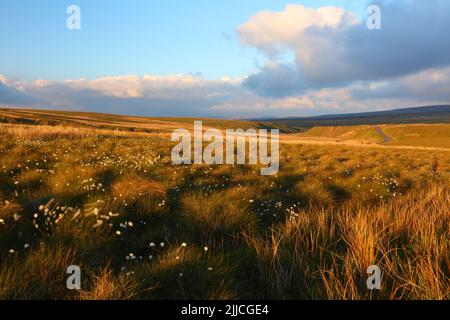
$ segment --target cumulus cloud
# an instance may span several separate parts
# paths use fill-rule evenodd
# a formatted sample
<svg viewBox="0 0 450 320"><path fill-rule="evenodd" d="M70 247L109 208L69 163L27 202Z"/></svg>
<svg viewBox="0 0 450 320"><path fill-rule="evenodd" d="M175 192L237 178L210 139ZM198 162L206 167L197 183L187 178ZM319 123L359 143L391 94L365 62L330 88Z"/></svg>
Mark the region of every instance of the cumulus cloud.
<svg viewBox="0 0 450 320"><path fill-rule="evenodd" d="M262 68L258 74L251 75L245 80L244 85L259 95L269 97L283 97L298 93L298 88L301 87L306 86L305 79L301 77L295 64L282 64L274 62L269 62Z"/></svg>
<svg viewBox="0 0 450 320"><path fill-rule="evenodd" d="M18 106L16 105L27 106L40 105L45 104L46 101L27 92L22 90L22 84L11 80L0 74L0 106Z"/></svg>
<svg viewBox="0 0 450 320"><path fill-rule="evenodd" d="M433 68L396 78L382 81L358 81L346 86L315 89L311 89L301 94L282 97L273 97L247 94L245 98L241 99L237 98L224 104L213 106L214 110L226 113L244 114L249 117L264 116L270 115L275 116L315 115L319 114L357 112L429 105L450 104L450 67L445 68Z"/></svg>
<svg viewBox="0 0 450 320"><path fill-rule="evenodd" d="M220 95L224 87L240 83L240 79L224 78L218 81L208 80L198 76L181 74L164 76L152 75L147 75L140 77L134 75L110 77L106 77L90 80L85 79L67 80L63 83L71 88L78 90L86 89L95 91L107 96L122 98L169 98L175 96L182 97L191 96L192 89L210 91L216 89L216 96Z"/></svg>
<svg viewBox="0 0 450 320"><path fill-rule="evenodd" d="M166 76L146 75L141 77L132 75L112 77L105 77L94 79L72 79L61 81L38 80L30 82L13 82L5 77L0 78L0 106L13 105L27 107L61 107L66 109L87 110L102 112L112 112L159 116L164 115L196 115L211 116L208 110L213 105L223 103L232 96L237 96L242 89L241 83L242 79L233 79L228 77L218 80L208 80L199 76L178 74Z"/></svg>
<svg viewBox="0 0 450 320"><path fill-rule="evenodd" d="M339 8L333 7L310 9L300 5L289 5L281 12L262 12L255 15L238 29L242 44L255 47L268 56L271 62L258 73L249 77L245 85L259 94L270 96L292 93L295 89L297 93L302 93L306 90L328 87L344 87L356 81L378 81L399 77L429 69L450 65L450 37L443 36L450 30L450 3L446 0L435 0L432 5L427 0L403 1L380 0L379 4L382 12L382 30L369 30L366 26L366 21L356 19L354 15ZM277 53L284 50L295 52L295 63L280 65L276 68L269 66L276 63ZM279 89L280 83L271 80L280 76L280 69L283 74L289 74L292 81L284 80L287 90Z"/></svg>
<svg viewBox="0 0 450 320"><path fill-rule="evenodd" d="M275 54L280 51L296 47L305 39L305 35L308 30L312 28L317 28L322 30L326 29L332 32L341 30L350 25L357 23L357 18L351 13L345 11L344 9L336 7L322 7L317 9L307 8L302 5L298 5L288 4L283 12L279 12L263 11L256 14L247 22L238 28L241 44L253 46L267 53Z"/></svg>
<svg viewBox="0 0 450 320"><path fill-rule="evenodd" d="M189 75L178 75L163 77L150 75L142 77L128 76L103 78L88 80L84 79L68 80L59 82L55 81L39 80L31 82L16 82L4 77L0 79L0 106L9 106L64 109L155 116L185 116L243 118L297 116L318 115L316 114L355 112L432 104L447 104L450 100L450 67L445 68L433 68L393 79L380 81L358 81L346 86L340 87L310 89L300 94L293 93L286 96L275 95L271 96L261 95L243 85L249 79L235 79L207 80L203 78ZM283 84L283 76L272 80ZM266 88L260 87L261 92Z"/></svg>
<svg viewBox="0 0 450 320"><path fill-rule="evenodd" d="M450 67L444 68L433 68L411 74L388 81L379 82L361 83L354 85L351 90L353 99L384 99L388 98L399 99L403 98L430 99L439 100L443 102L450 102Z"/></svg>

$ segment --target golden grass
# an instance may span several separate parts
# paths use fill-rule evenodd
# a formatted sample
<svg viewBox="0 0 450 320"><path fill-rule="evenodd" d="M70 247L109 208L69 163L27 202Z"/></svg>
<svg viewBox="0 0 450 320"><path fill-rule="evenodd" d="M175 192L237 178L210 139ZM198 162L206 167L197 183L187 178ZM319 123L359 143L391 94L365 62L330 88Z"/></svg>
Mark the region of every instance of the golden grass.
<svg viewBox="0 0 450 320"><path fill-rule="evenodd" d="M135 298L138 293L138 289L139 285L131 278L123 274L116 276L111 270L105 269L100 271L100 275L93 275L93 285L91 290L81 290L78 298L81 300L129 300Z"/></svg>
<svg viewBox="0 0 450 320"><path fill-rule="evenodd" d="M380 144L391 146L405 146L416 147L439 148L450 148L450 124L403 124L399 125L387 125L367 126L315 127L297 136L311 138L322 139L322 142L327 140L336 141L358 142Z"/></svg>
<svg viewBox="0 0 450 320"><path fill-rule="evenodd" d="M278 292L279 298L296 298L291 294L299 288L314 287L320 291L303 291L303 298L352 299L449 299L450 273L449 248L449 232L450 218L448 209L450 205L450 189L432 186L415 195L409 195L400 201L394 200L372 209L358 204L347 205L338 209L325 210L312 209L301 212L298 218L289 220L275 228L264 237L249 234L245 236L247 244L253 248L257 257L260 280L266 283L266 290ZM379 292L371 292L365 287L366 271L369 265L379 265L383 271L383 289Z"/></svg>
<svg viewBox="0 0 450 320"><path fill-rule="evenodd" d="M450 154L439 150L375 149L334 145L281 145L280 174L262 178L255 166L173 166L170 159L172 143L166 136L81 128L10 125L1 125L5 137L0 142L0 299L332 299L450 299ZM66 268L74 263L82 268L82 290L77 293L65 288ZM367 266L377 264L383 271L382 290L373 292L366 288Z"/></svg>
<svg viewBox="0 0 450 320"><path fill-rule="evenodd" d="M93 128L86 127L66 126L56 125L58 126L42 125L20 125L2 124L0 127L0 134L4 137L9 137L15 139L44 139L49 140L59 138L69 138L101 136L122 137L148 137L155 134L143 132L132 132L124 130L116 130Z"/></svg>
<svg viewBox="0 0 450 320"><path fill-rule="evenodd" d="M383 141L377 133L374 126L343 126L339 127L315 127L310 129L300 136L312 137L327 138L345 140L352 140L368 142L378 143Z"/></svg>

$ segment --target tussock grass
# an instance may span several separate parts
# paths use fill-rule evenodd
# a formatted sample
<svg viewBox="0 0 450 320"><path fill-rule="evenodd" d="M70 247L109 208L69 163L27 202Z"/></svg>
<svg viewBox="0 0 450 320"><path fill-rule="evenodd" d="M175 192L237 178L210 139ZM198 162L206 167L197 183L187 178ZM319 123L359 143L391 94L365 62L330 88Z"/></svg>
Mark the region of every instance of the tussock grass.
<svg viewBox="0 0 450 320"><path fill-rule="evenodd" d="M238 296L233 290L233 286L232 267L227 264L221 256L216 256L198 248L190 246L186 248L175 246L159 256L155 262L142 265L136 272L136 277L142 280L142 289L146 298L153 299L232 299Z"/></svg>
<svg viewBox="0 0 450 320"><path fill-rule="evenodd" d="M255 166L173 166L170 159L172 143L167 137L134 133L107 131L99 133L85 128L74 131L67 128L21 126L0 126L0 131L8 132L0 142L0 299L341 299L450 299L450 154L439 150L369 149L347 146L282 145L279 172L276 176L262 177ZM382 290L370 291L366 288L367 266L377 264L383 271ZM71 291L65 287L68 265L79 265L82 270L82 291Z"/></svg>
<svg viewBox="0 0 450 320"><path fill-rule="evenodd" d="M81 300L130 300L135 298L138 294L138 289L139 285L134 278L128 277L124 274L114 275L112 271L108 269L102 269L99 274L92 277L93 286L90 290L81 290L78 297Z"/></svg>
<svg viewBox="0 0 450 320"><path fill-rule="evenodd" d="M13 258L3 263L0 275L0 299L7 299L34 300L55 299L68 299L73 298L73 294L67 292L65 274L68 266L74 264L76 253L70 249L57 244L52 247L43 246L28 255L23 259Z"/></svg>
<svg viewBox="0 0 450 320"><path fill-rule="evenodd" d="M230 196L225 193L218 193L208 194L199 193L186 195L181 202L182 206L181 213L186 228L194 229L199 234L206 234L210 233L215 236L227 235L235 234L245 228L251 228L256 223L255 216L251 214L245 205L241 203L232 200Z"/></svg>
<svg viewBox="0 0 450 320"><path fill-rule="evenodd" d="M302 298L323 299L449 299L450 272L449 257L449 233L450 219L447 208L450 204L450 189L432 186L416 195L409 195L400 201L396 200L371 209L360 204L347 205L338 209L322 210L312 209L302 212L299 217L274 228L263 237L252 234L245 234L247 243L255 252L263 292L276 293L277 298L296 298L300 292ZM369 265L377 265L383 268L383 289L379 292L369 292L365 286L366 270ZM305 289L302 293L299 288Z"/></svg>

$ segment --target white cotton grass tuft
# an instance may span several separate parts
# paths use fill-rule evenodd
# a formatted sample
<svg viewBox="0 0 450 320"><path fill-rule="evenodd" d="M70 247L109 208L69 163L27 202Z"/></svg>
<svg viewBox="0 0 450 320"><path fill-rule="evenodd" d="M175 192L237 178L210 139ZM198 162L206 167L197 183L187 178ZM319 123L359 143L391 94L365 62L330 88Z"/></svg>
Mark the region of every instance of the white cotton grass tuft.
<svg viewBox="0 0 450 320"><path fill-rule="evenodd" d="M104 223L104 221L102 220L97 220L96 224L92 226L94 227L92 228L97 228L101 227Z"/></svg>

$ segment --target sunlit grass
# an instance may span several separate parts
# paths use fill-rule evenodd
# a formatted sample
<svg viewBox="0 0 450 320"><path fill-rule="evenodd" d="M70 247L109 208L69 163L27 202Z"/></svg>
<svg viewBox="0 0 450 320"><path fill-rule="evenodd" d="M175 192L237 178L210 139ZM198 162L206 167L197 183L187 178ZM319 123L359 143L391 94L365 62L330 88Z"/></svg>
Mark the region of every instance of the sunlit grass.
<svg viewBox="0 0 450 320"><path fill-rule="evenodd" d="M280 171L276 176L262 177L255 166L173 166L170 157L172 142L164 136L91 129L75 130L62 127L39 127L1 126L0 163L0 299L232 299L236 298L327 299L448 299L450 290L450 153L445 151L385 149L338 146L281 145ZM66 268L72 264L82 267L82 291L68 291L65 285ZM366 288L367 266L378 264L383 271L382 291L371 292Z"/></svg>

